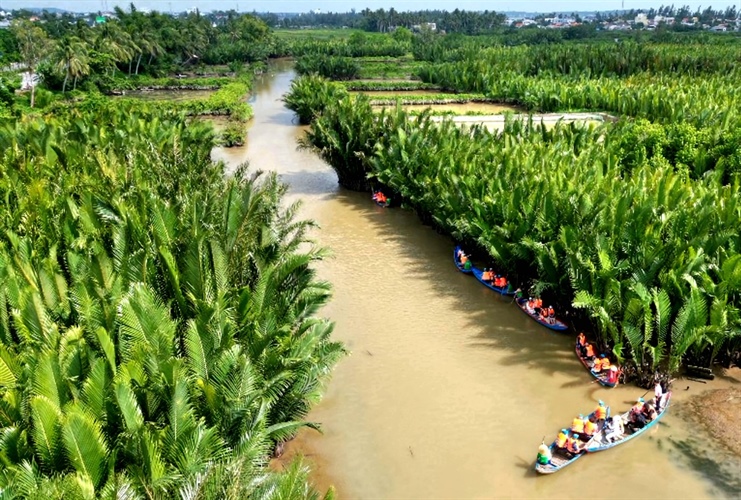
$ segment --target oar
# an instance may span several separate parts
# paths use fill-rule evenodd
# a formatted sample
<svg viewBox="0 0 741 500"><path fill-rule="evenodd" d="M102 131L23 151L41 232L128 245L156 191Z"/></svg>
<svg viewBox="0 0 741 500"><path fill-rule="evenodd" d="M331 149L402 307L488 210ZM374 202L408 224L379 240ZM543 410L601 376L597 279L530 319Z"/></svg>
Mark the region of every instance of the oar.
<svg viewBox="0 0 741 500"><path fill-rule="evenodd" d="M645 397L651 390L652 389L648 389L642 396L639 397L641 398ZM635 403L635 401L626 401L625 404L630 404Z"/></svg>

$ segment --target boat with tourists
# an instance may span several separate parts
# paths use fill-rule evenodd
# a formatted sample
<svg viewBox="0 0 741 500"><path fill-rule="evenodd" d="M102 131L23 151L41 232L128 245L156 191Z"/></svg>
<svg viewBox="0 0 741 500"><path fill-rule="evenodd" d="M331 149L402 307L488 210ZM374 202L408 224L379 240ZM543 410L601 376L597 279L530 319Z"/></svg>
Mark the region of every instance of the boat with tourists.
<svg viewBox="0 0 741 500"><path fill-rule="evenodd" d="M510 283L508 283L504 286L496 286L493 279L491 280L486 280L484 274L488 272L472 266L472 272L476 279L480 282L485 286L494 291L503 295L514 295L514 290ZM488 271L489 272L493 273L492 271Z"/></svg>
<svg viewBox="0 0 741 500"><path fill-rule="evenodd" d="M596 415L597 411L591 413L585 421L595 422L597 427L595 434L582 446L578 447L581 451L576 453L572 453L567 449L572 445L567 441L573 439L574 434L581 436L581 433L576 433L566 429L562 429L557 437L550 446L547 447L550 456L547 463L540 463L541 452L539 451L538 458L535 465L536 472L543 474L552 474L570 465L587 453L588 448L597 435L601 433L606 420L610 418L610 406L605 407L604 407L601 401L599 410L604 411L605 419L598 420ZM562 440L563 446L559 446L559 440ZM568 438L569 432L572 432L572 436Z"/></svg>
<svg viewBox="0 0 741 500"><path fill-rule="evenodd" d="M618 385L617 373L612 376L609 368L600 370L599 372L594 372L595 363L594 359L590 359L582 355L582 350L578 338L575 347L575 352L580 361L593 377L595 377L601 385L612 388Z"/></svg>
<svg viewBox="0 0 741 500"><path fill-rule="evenodd" d="M460 246L456 246L454 249L454 261L458 269L462 272L468 274L472 274L473 267L468 256L467 257Z"/></svg>
<svg viewBox="0 0 741 500"><path fill-rule="evenodd" d="M613 418L613 423L609 424L598 432L586 447L586 451L592 453L606 450L625 443L645 432L657 424L665 414L669 407L672 394L670 390L659 398L660 406L659 412L655 410L656 398L644 404L644 409L647 405L655 411L655 416L641 426L637 426L631 415L634 411L635 406L629 410ZM642 398L639 398L638 402L642 402Z"/></svg>
<svg viewBox="0 0 741 500"><path fill-rule="evenodd" d="M518 306L523 312L542 325L552 330L559 331L564 331L568 329L568 326L563 322L554 317L547 319L542 317L539 313L534 310L529 308L527 304L528 300L521 297L515 299ZM552 320L552 322L548 320Z"/></svg>
<svg viewBox="0 0 741 500"><path fill-rule="evenodd" d="M386 197L381 191L373 192L372 198L378 206L385 208L389 207L391 204L391 198Z"/></svg>

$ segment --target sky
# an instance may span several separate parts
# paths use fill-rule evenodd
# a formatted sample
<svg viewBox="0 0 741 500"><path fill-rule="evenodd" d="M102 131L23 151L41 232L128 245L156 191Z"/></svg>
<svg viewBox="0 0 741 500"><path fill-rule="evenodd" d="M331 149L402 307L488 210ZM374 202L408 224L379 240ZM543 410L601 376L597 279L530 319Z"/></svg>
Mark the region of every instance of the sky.
<svg viewBox="0 0 741 500"><path fill-rule="evenodd" d="M373 10L392 7L399 11L437 9L450 11L456 8L467 10L522 11L532 12L614 10L623 8L630 9L648 8L674 4L678 6L688 4L694 9L698 5L712 4L715 9L724 9L736 2L706 2L698 3L687 0L667 0L663 2L632 0L501 0L494 1L478 0L233 0L133 0L134 5L140 10L147 9L163 11L183 11L190 8L196 7L203 11L237 9L244 12L258 11L263 12L307 12L318 8L323 12L345 12L353 8L359 11L367 7ZM26 7L55 7L73 11L84 12L102 10L105 4L111 11L116 4L127 8L131 0L0 0L0 7L10 10Z"/></svg>

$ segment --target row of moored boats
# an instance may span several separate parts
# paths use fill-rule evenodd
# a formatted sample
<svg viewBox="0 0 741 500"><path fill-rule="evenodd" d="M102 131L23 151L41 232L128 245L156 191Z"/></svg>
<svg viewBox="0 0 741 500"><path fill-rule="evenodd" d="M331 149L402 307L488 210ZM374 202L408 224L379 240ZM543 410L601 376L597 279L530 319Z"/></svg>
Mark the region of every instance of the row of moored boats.
<svg viewBox="0 0 741 500"><path fill-rule="evenodd" d="M628 410L614 416L610 416L610 407L600 402L600 407L585 419L580 416L574 419L571 426L560 431L551 445L541 444L536 461L535 470L543 474L551 474L569 465L584 455L609 449L629 441L651 428L662 418L669 406L672 392L667 392L657 383L654 399L646 402L641 398ZM543 314L542 303L536 299L527 299L504 278L490 270L476 268L460 246L454 248L454 262L461 272L472 275L486 287L502 295L516 296L515 300L522 311L543 326L556 331L565 331L569 328L564 322L556 318L551 309L550 314ZM585 367L603 386L612 387L617 385L617 368L609 362L605 355L597 356L592 349L587 349L588 344L581 333L576 342L575 353Z"/></svg>

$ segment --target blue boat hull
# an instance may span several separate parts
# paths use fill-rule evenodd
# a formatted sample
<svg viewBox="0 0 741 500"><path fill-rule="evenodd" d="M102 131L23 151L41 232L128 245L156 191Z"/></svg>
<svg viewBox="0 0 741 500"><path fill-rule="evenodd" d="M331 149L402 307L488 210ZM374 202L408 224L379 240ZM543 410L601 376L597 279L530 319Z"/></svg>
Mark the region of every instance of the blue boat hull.
<svg viewBox="0 0 741 500"><path fill-rule="evenodd" d="M669 392L666 399L664 408L662 410L655 419L650 422L644 427L638 430L618 441L610 443L605 443L604 440L600 441L594 441L597 443L587 447L587 452L592 453L602 451L616 447L629 441L645 432L657 424L668 410L670 406L671 392ZM625 412L624 416L630 412Z"/></svg>
<svg viewBox="0 0 741 500"><path fill-rule="evenodd" d="M610 383L608 380L607 374L601 373L597 374L592 371L592 368L587 360L581 356L578 345L575 348L575 352L577 356L585 367L590 373L594 377L598 380L600 384L606 387L613 388L618 384L616 383Z"/></svg>
<svg viewBox="0 0 741 500"><path fill-rule="evenodd" d="M559 320L555 319L553 324L550 323L542 319L535 313L531 314L527 309L525 305L527 301L526 299L517 299L516 301L518 306L522 311L540 324L552 330L559 331L564 331L568 329L568 326Z"/></svg>
<svg viewBox="0 0 741 500"><path fill-rule="evenodd" d="M546 465L535 463L535 471L541 474L551 474L557 472L562 469L571 464L586 454L586 452L570 457L565 457L556 450L555 441L549 447L552 455L551 464ZM607 407L606 415L608 419L610 415L610 407ZM589 415L591 417L594 413L594 412ZM601 429L597 432L601 432Z"/></svg>
<svg viewBox="0 0 741 500"><path fill-rule="evenodd" d="M510 285L506 287L497 287L490 283L482 279L483 271L474 267L472 269L473 274L477 279L481 283L488 288L494 291L503 295L514 295L514 291Z"/></svg>

